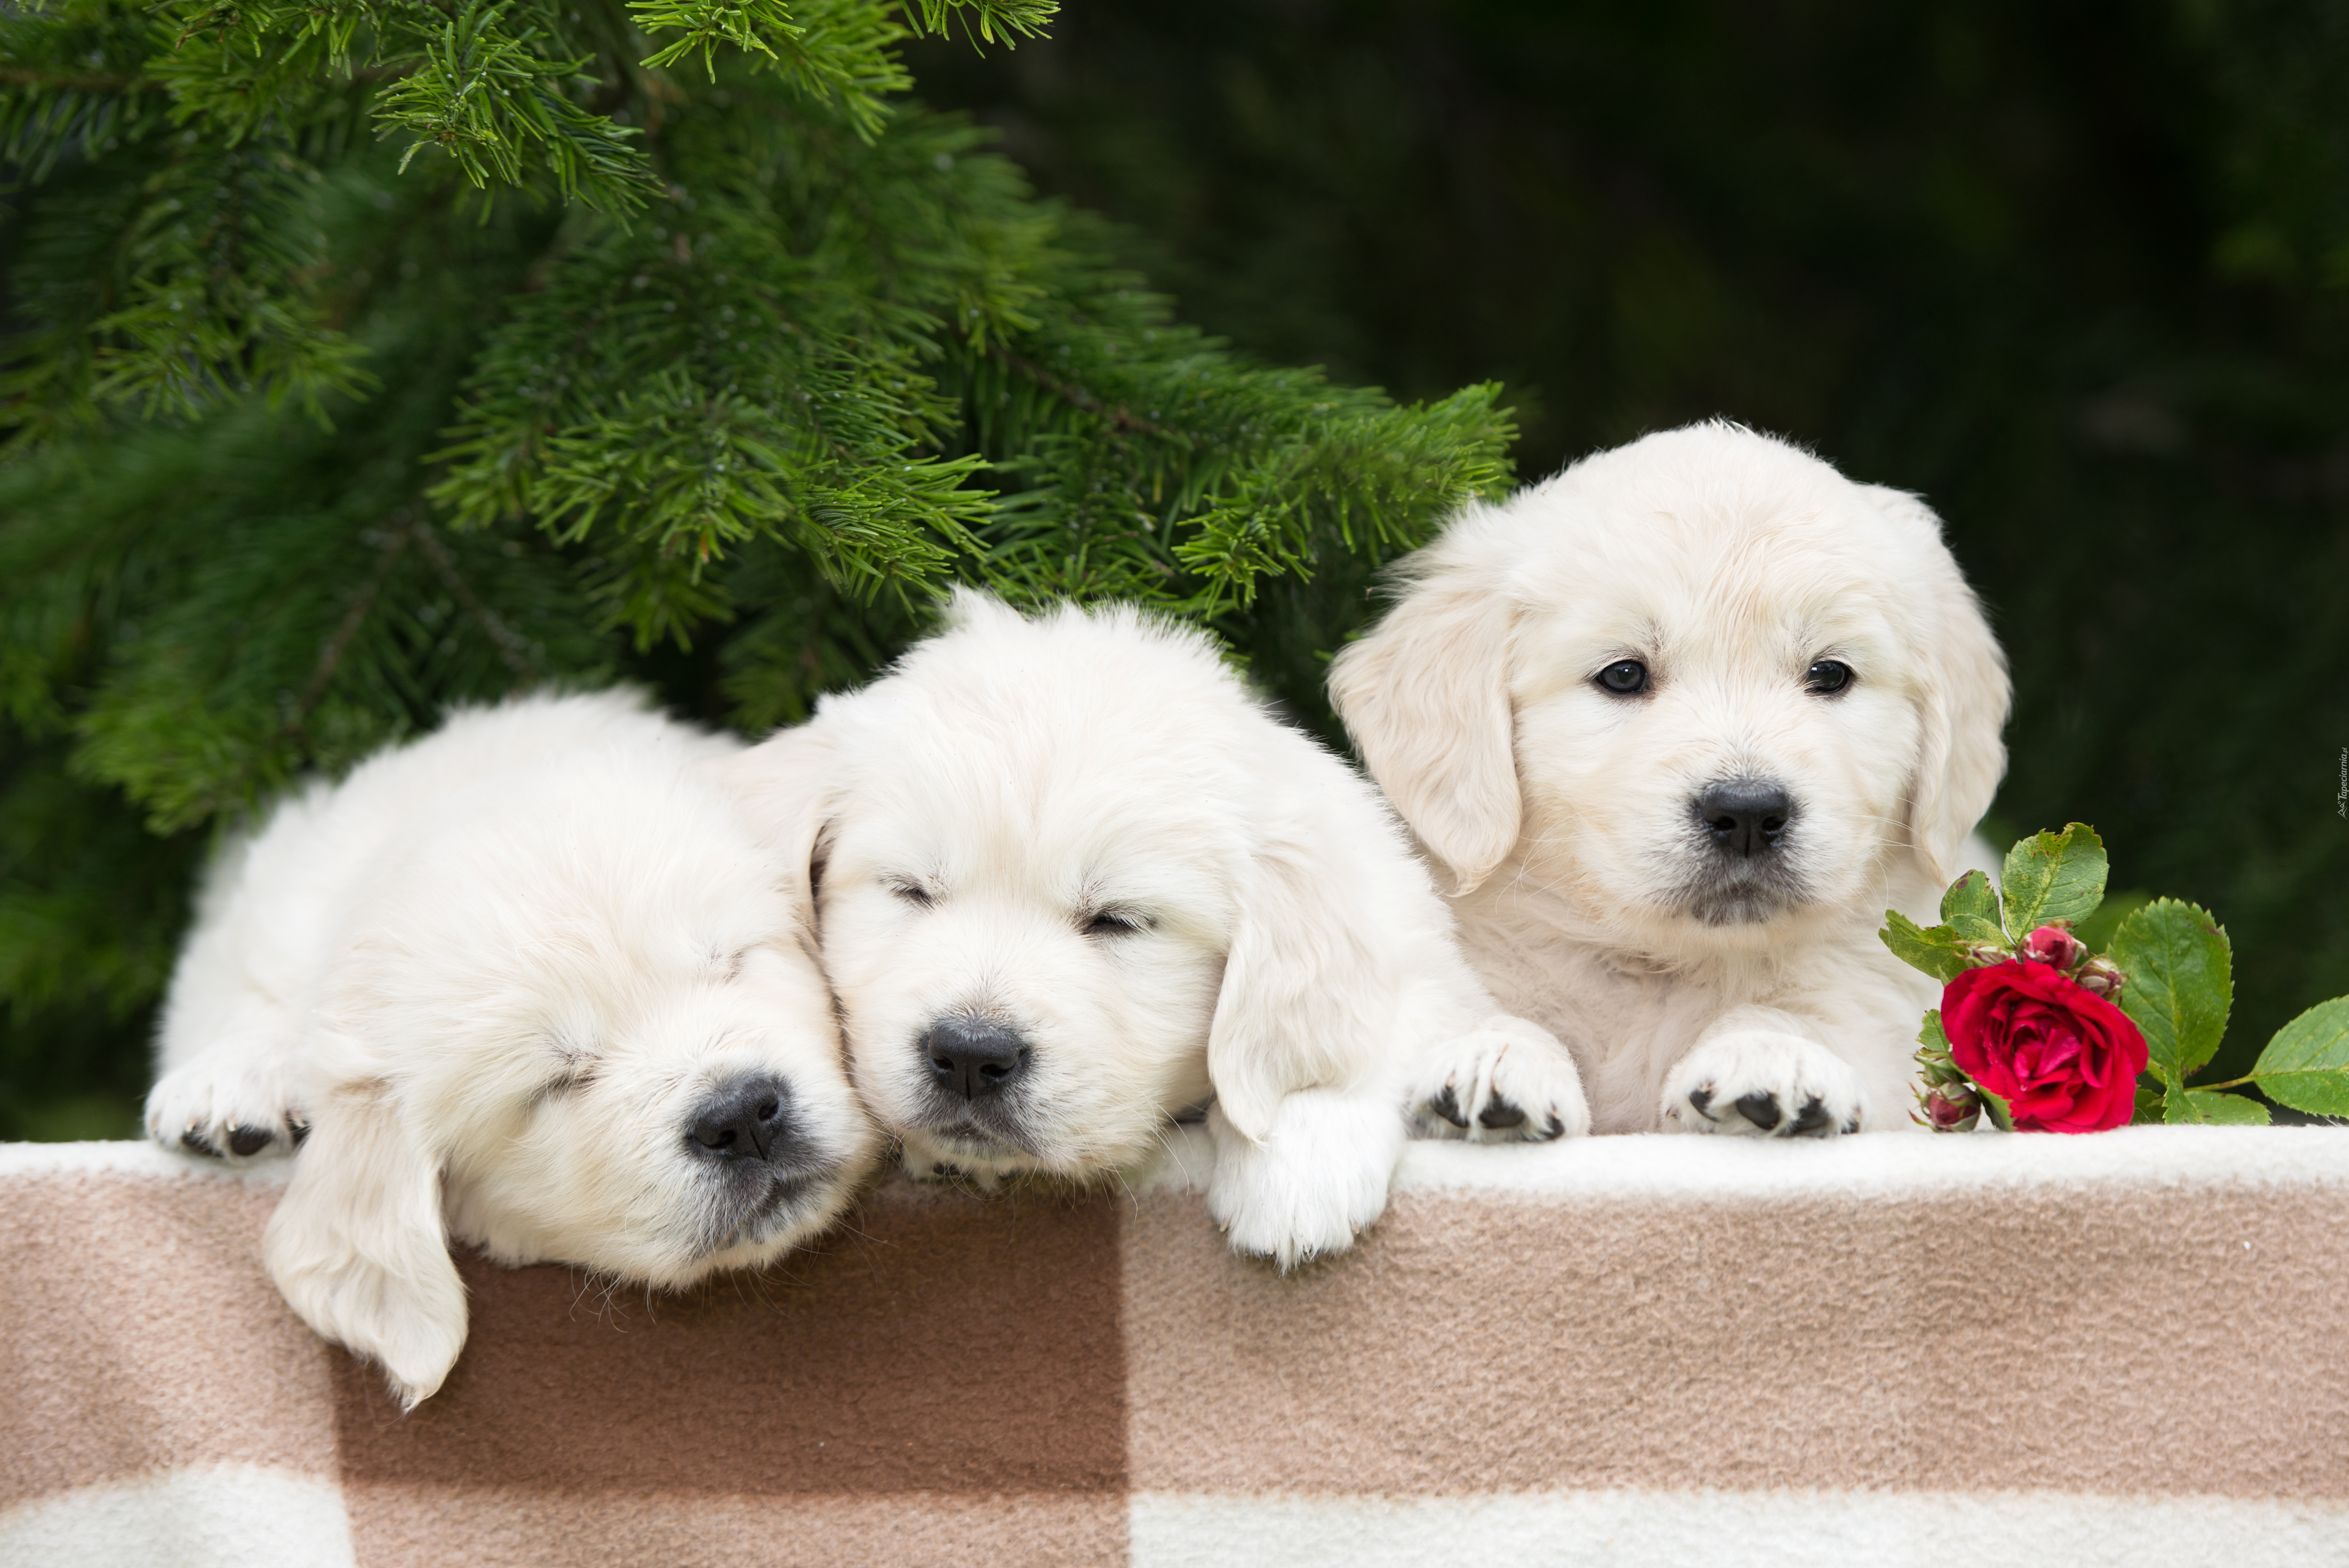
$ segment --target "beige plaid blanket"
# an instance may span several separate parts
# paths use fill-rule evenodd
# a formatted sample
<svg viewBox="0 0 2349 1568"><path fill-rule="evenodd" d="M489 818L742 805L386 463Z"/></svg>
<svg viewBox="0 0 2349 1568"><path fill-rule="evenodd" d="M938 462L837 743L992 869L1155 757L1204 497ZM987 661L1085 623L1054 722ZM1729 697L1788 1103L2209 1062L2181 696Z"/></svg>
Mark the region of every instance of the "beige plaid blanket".
<svg viewBox="0 0 2349 1568"><path fill-rule="evenodd" d="M832 1241L780 1270L673 1297L606 1291L572 1271L469 1265L472 1336L444 1391L402 1418L370 1370L317 1340L281 1305L256 1257L274 1180L222 1173L134 1144L1 1148L0 1564L697 1564L2073 1563L2349 1565L2349 1134L2327 1129L2149 1129L2088 1137L1869 1137L1815 1146L1627 1137L1537 1148L1413 1147L1391 1212L1356 1253L1284 1276L1226 1253L1185 1173L1201 1150L1179 1144L1158 1178L1081 1202L883 1186Z"/></svg>

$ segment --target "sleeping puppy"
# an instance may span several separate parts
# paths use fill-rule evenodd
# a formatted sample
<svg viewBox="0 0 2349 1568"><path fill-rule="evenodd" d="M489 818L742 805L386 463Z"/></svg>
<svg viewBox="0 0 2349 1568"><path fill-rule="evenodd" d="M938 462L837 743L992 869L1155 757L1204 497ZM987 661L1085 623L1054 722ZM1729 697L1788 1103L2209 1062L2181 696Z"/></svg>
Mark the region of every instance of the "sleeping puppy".
<svg viewBox="0 0 2349 1568"><path fill-rule="evenodd" d="M1887 953L1875 935L1888 906L1930 920L1941 888L1980 853L1967 838L2002 777L2009 686L2002 657L1928 509L1910 494L1855 484L1797 449L1731 425L1712 422L1658 435L1587 459L1500 506L1471 505L1435 543L1402 565L1401 599L1377 628L1338 657L1330 688L1371 771L1454 885L1453 904L1469 955L1505 1006L1545 1026L1570 1047L1599 1129L1812 1137L1906 1125L1916 1032L1935 988Z"/></svg>
<svg viewBox="0 0 2349 1568"><path fill-rule="evenodd" d="M1442 903L1373 790L1347 767L1250 699L1206 637L1119 609L1027 618L968 593L956 599L948 629L916 647L873 686L825 699L813 721L750 751L732 769L740 789L769 802L767 814L812 887L823 965L839 997L859 1092L901 1144L911 1173L993 1183L1026 1172L1079 1182L1105 1180L1154 1154L1173 1117L1213 1099L1210 1208L1238 1249L1288 1264L1343 1248L1381 1213L1405 1134L1404 1104L1437 1046L1478 1060L1557 1048L1537 1030L1498 1012L1459 954ZM1569 1096L1540 1120L1495 1115L1480 1136L1541 1139L1585 1130L1587 1112Z"/></svg>
<svg viewBox="0 0 2349 1568"><path fill-rule="evenodd" d="M828 995L784 876L709 772L740 747L664 720L626 694L526 699L455 715L440 732L294 796L213 865L165 1006L147 1127L159 1142L236 1162L300 1151L264 1242L268 1268L290 1305L318 1332L378 1361L409 1408L440 1387L466 1336L465 1293L448 1250L454 1237L510 1265L553 1260L665 1288L771 1260L824 1227L845 1202L880 1141L849 1088Z"/></svg>

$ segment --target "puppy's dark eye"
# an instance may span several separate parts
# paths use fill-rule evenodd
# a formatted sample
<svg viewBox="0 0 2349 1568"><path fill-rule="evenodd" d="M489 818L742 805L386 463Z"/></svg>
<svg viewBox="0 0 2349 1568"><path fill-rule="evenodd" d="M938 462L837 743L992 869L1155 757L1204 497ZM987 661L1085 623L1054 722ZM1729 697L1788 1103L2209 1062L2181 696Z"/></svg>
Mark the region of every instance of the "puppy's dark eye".
<svg viewBox="0 0 2349 1568"><path fill-rule="evenodd" d="M1854 674L1847 665L1833 660L1822 660L1810 666L1806 678L1806 690L1818 695L1834 695L1842 692L1851 682Z"/></svg>
<svg viewBox="0 0 2349 1568"><path fill-rule="evenodd" d="M918 907L926 908L934 904L934 897L926 888L916 882L893 882L888 884L890 892L903 901Z"/></svg>
<svg viewBox="0 0 2349 1568"><path fill-rule="evenodd" d="M1146 922L1133 914L1113 911L1102 911L1081 917L1081 932L1088 936L1113 937L1133 934L1145 928Z"/></svg>
<svg viewBox="0 0 2349 1568"><path fill-rule="evenodd" d="M1611 694L1621 696L1635 695L1648 688L1650 676L1647 665L1635 660L1625 660L1609 665L1599 672L1595 678L1601 688Z"/></svg>

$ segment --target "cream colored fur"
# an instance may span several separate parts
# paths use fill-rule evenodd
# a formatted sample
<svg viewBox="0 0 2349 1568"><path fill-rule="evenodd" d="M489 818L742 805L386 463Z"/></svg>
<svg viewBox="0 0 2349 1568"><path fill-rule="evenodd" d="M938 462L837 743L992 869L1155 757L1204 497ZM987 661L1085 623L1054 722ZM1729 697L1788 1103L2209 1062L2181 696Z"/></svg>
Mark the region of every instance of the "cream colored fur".
<svg viewBox="0 0 2349 1568"><path fill-rule="evenodd" d="M1115 609L1023 618L992 599L963 594L946 631L916 647L870 688L825 699L813 721L751 750L733 772L811 878L824 966L840 999L860 1093L902 1143L912 1173L992 1182L1025 1171L1080 1182L1107 1180L1153 1155L1172 1117L1206 1103L1218 1152L1211 1203L1237 1248L1288 1262L1343 1248L1381 1212L1405 1134L1404 1108L1432 1062L1468 1057L1467 1075L1504 1073L1508 1054L1556 1056L1554 1041L1497 1011L1458 953L1444 905L1375 792L1349 768L1249 698L1206 637ZM977 1020L1024 1042L1019 1077L980 1101L941 1087L924 1041L940 1020ZM1581 1132L1587 1119L1570 1080L1553 1123L1506 1130L1508 1137Z"/></svg>
<svg viewBox="0 0 2349 1568"><path fill-rule="evenodd" d="M268 1266L290 1304L318 1331L380 1361L408 1405L438 1388L465 1339L466 1303L448 1243L471 1242L507 1264L554 1260L663 1287L772 1259L830 1222L878 1150L878 1138L850 1090L828 995L806 943L806 908L710 772L740 747L660 718L627 694L531 698L455 715L440 732L295 794L215 863L167 1001L147 1126L160 1142L237 1161L299 1153L264 1242ZM725 1084L774 1078L788 1086L789 1161L726 1163L690 1141L695 1110Z"/></svg>
<svg viewBox="0 0 2349 1568"><path fill-rule="evenodd" d="M1947 882L1986 852L1968 836L2002 775L2009 687L2002 657L1928 509L1912 495L1853 483L1793 446L1717 422L1671 431L1588 459L1500 505L1473 504L1402 570L1399 603L1333 665L1330 690L1370 768L1450 883L1466 951L1504 1006L1553 1031L1578 1063L1599 1130L1790 1131L1801 1107L1822 1132L1909 1126L1914 1037L1935 987L1889 954L1875 935L1888 906L1929 919ZM1710 784L1736 777L1780 780L1795 800L1783 848L1790 895L1756 917L1708 923L1692 890L1709 873L1692 800ZM1624 659L1646 664L1651 688L1627 698L1597 685L1599 672ZM1744 1095L1770 1095L1787 1115L1774 1130L1729 1109ZM1855 672L1839 696L1806 689L1806 671L1831 658Z"/></svg>

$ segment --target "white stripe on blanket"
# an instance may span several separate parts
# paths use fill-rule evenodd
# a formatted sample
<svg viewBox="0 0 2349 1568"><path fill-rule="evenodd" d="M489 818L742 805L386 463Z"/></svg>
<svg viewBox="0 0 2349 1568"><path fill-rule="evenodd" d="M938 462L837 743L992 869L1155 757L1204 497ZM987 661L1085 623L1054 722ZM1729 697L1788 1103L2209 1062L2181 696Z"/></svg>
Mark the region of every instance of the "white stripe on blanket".
<svg viewBox="0 0 2349 1568"><path fill-rule="evenodd" d="M1890 1133L1819 1141L1651 1134L1574 1140L1538 1145L1472 1145L1445 1141L1415 1141L1407 1146L1395 1183L1399 1191L1620 1201L1765 1199L1824 1196L1877 1198L2111 1184L2138 1188L2349 1187L2349 1139L2338 1128L2146 1126L2091 1135ZM1178 1129L1146 1172L1130 1186L1205 1191L1214 1150L1203 1128Z"/></svg>
<svg viewBox="0 0 2349 1568"><path fill-rule="evenodd" d="M1411 1568L1437 1562L1495 1562L1529 1568L1684 1568L1694 1562L1736 1563L1742 1568L2030 1568L2160 1564L2165 1568L2325 1568L2349 1564L2349 1511L2295 1501L2187 1497L2119 1498L2044 1492L1674 1491L1624 1491L1412 1498L1137 1492L1129 1501L1130 1560L1135 1568L1225 1568L1236 1563L1278 1563L1287 1568Z"/></svg>
<svg viewBox="0 0 2349 1568"><path fill-rule="evenodd" d="M0 1180L29 1178L60 1173L126 1175L171 1179L200 1179L272 1186L283 1186L290 1174L291 1161L269 1159L246 1167L233 1168L212 1159L171 1152L146 1140L52 1143L0 1143Z"/></svg>
<svg viewBox="0 0 2349 1568"><path fill-rule="evenodd" d="M187 1468L127 1481L84 1486L0 1512L0 1561L15 1568L84 1568L101 1563L169 1563L174 1568L348 1568L356 1560L340 1487L331 1480L252 1463Z"/></svg>
<svg viewBox="0 0 2349 1568"><path fill-rule="evenodd" d="M1409 1143L1396 1179L1397 1191L1633 1200L1816 1196L1891 1197L2101 1183L2175 1188L2349 1186L2349 1130L2325 1127L2268 1128L2179 1126L2127 1128L2089 1136L1984 1133L1951 1136L1897 1133L1816 1142L1650 1134L1578 1140L1543 1145L1467 1145L1444 1140ZM0 1179L76 1172L226 1180L272 1187L285 1183L291 1161L271 1159L240 1170L138 1141L0 1145ZM1205 1190L1214 1149L1203 1127L1171 1129L1159 1154L1127 1187Z"/></svg>

